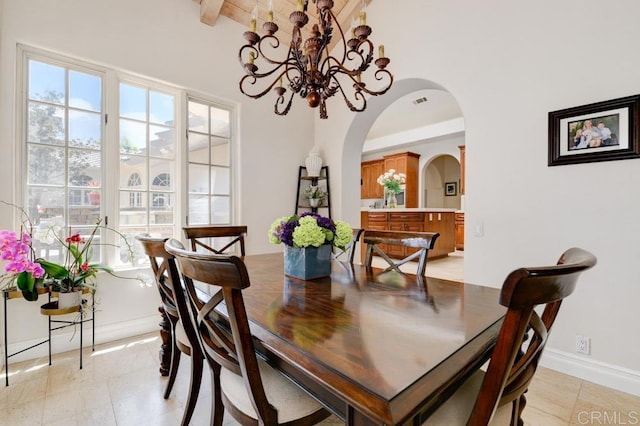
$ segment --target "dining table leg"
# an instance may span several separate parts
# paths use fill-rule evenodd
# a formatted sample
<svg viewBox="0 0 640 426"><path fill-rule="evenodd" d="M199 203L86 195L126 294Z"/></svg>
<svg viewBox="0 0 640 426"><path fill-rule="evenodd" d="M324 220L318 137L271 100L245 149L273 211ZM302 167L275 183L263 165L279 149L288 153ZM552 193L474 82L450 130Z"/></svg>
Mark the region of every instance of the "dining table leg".
<svg viewBox="0 0 640 426"><path fill-rule="evenodd" d="M159 324L160 328L161 345L159 351L160 367L159 371L162 376L168 376L170 368L172 351L171 332L171 323L167 316L163 306L159 306L158 310L161 315L161 320Z"/></svg>

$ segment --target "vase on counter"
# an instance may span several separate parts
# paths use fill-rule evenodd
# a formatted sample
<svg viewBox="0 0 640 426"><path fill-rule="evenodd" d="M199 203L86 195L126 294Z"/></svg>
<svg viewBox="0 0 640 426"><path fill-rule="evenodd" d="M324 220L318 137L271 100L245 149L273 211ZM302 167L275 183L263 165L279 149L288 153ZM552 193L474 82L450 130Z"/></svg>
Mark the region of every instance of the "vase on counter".
<svg viewBox="0 0 640 426"><path fill-rule="evenodd" d="M307 175L310 177L319 177L322 166L322 159L319 154L319 152L316 146L314 146L305 160L305 164L307 171Z"/></svg>
<svg viewBox="0 0 640 426"><path fill-rule="evenodd" d="M397 208L397 202L396 195L395 191L389 190L387 190L386 205L387 208Z"/></svg>

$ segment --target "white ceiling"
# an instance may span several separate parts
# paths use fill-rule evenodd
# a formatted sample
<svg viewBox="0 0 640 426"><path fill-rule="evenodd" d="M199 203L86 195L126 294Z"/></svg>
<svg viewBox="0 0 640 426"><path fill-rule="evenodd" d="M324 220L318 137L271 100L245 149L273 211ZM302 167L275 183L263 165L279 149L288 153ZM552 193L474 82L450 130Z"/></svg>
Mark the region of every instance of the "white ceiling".
<svg viewBox="0 0 640 426"><path fill-rule="evenodd" d="M400 98L386 108L374 123L370 130L366 139L374 139L408 130L424 127L448 120L462 117L462 113L458 104L454 97L448 92L440 90L430 89L415 92ZM427 102L415 104L415 100L422 97L427 97Z"/></svg>

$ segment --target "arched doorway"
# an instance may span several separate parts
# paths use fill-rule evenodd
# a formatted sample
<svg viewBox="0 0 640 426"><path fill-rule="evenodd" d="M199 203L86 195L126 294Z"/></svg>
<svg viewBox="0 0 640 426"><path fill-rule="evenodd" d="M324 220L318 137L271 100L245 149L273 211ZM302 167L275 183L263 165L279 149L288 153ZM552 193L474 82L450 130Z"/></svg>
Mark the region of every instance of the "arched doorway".
<svg viewBox="0 0 640 426"><path fill-rule="evenodd" d="M429 160L425 166L422 175L423 201L422 205L427 208L453 208L459 210L461 209L461 196L460 192L461 180L460 162L453 156L446 154L436 156Z"/></svg>

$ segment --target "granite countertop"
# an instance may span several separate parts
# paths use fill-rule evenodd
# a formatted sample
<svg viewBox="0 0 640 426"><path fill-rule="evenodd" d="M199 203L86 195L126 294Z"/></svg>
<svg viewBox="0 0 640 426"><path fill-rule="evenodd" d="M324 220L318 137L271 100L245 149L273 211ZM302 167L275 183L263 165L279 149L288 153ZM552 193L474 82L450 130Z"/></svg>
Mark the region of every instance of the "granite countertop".
<svg viewBox="0 0 640 426"><path fill-rule="evenodd" d="M375 212L413 212L417 213L426 212L426 213L431 212L460 212L460 210L455 208L378 208L362 207L360 211Z"/></svg>

